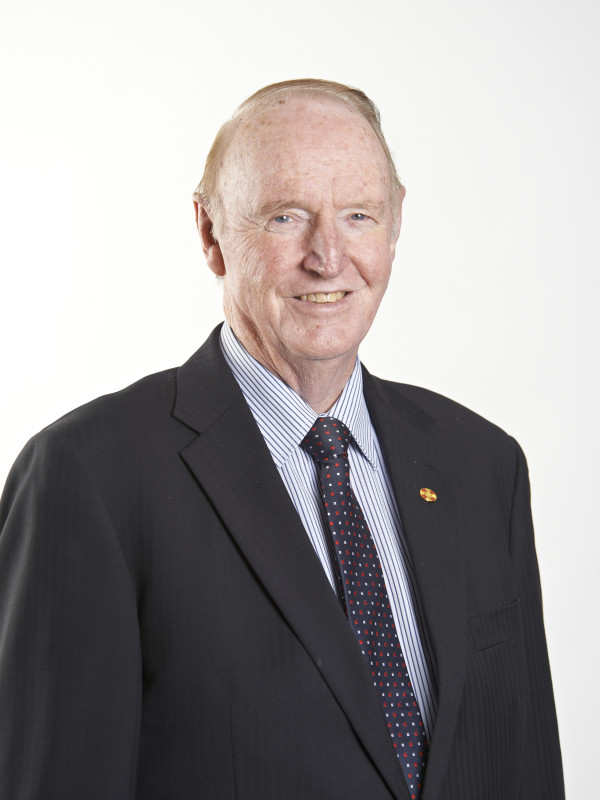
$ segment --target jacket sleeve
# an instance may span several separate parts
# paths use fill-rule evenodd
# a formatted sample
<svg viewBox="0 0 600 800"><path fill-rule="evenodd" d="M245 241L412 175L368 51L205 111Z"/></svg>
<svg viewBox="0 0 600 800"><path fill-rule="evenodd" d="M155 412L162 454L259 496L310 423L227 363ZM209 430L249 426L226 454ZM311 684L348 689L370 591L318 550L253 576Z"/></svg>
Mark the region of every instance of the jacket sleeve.
<svg viewBox="0 0 600 800"><path fill-rule="evenodd" d="M517 471L514 491L511 524L511 552L520 601L524 642L526 683L525 688L525 720L524 750L521 760L522 764L518 800L565 800L564 788L559 738L543 620L541 588L535 548L530 502L530 491L527 464L522 450L517 444Z"/></svg>
<svg viewBox="0 0 600 800"><path fill-rule="evenodd" d="M115 530L101 496L84 463L61 433L49 429L33 439L19 457L8 479L0 508L0 797L21 800L129 800L134 797L141 694L141 662L135 591Z"/></svg>

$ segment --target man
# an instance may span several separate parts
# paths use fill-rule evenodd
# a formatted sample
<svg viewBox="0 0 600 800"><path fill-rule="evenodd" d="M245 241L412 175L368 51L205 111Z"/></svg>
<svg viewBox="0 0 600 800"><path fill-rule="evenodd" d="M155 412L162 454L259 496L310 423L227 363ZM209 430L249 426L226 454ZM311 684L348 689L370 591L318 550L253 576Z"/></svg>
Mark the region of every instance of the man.
<svg viewBox="0 0 600 800"><path fill-rule="evenodd" d="M563 797L560 753L545 642L524 456L513 439L471 412L431 392L378 380L360 367L356 355L386 289L400 227L403 194L372 103L359 91L324 81L294 81L265 88L244 103L216 138L196 198L198 227L209 268L223 280L225 323L182 368L155 375L71 413L35 437L20 456L7 483L1 517L1 797L23 800L294 799L552 800Z"/></svg>

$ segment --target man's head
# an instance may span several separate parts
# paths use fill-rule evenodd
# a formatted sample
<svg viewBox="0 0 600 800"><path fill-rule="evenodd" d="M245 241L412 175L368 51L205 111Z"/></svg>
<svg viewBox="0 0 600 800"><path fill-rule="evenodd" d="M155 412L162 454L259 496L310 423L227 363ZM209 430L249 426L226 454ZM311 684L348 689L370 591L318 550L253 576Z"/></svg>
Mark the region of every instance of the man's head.
<svg viewBox="0 0 600 800"><path fill-rule="evenodd" d="M195 196L208 210L210 206L213 222L219 219L222 207L219 189L219 175L225 153L241 120L259 109L268 105L286 102L295 94L306 93L316 96L329 96L346 103L362 115L369 124L378 139L385 154L390 172L391 182L391 202L393 211L397 211L404 197L404 188L400 182L392 156L382 131L380 116L378 109L368 96L359 89L335 82L317 79L297 79L271 84L262 88L245 100L236 110L231 119L224 123L216 136L206 161L204 173L195 191Z"/></svg>
<svg viewBox="0 0 600 800"><path fill-rule="evenodd" d="M240 340L254 357L296 389L322 373L348 377L360 342L368 331L388 283L399 227L403 191L380 132L377 111L362 93L336 84L302 81L268 87L247 100L220 132L212 151L197 199L198 225L210 269L224 279L224 314Z"/></svg>

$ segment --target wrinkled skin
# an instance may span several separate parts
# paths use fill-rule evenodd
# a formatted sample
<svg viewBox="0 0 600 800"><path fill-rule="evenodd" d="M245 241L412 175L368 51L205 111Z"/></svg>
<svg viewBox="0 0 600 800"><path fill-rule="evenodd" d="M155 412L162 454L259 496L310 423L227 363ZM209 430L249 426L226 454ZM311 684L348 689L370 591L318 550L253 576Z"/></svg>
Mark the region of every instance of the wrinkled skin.
<svg viewBox="0 0 600 800"><path fill-rule="evenodd" d="M354 366L358 346L369 329L387 287L400 226L401 197L396 204L398 212L392 213L389 167L379 141L364 118L338 99L301 95L256 111L238 123L219 175L220 214L212 221L207 209L198 207L198 225L210 269L224 280L224 311L229 324L249 352L302 396L318 413L327 410L337 399Z"/></svg>

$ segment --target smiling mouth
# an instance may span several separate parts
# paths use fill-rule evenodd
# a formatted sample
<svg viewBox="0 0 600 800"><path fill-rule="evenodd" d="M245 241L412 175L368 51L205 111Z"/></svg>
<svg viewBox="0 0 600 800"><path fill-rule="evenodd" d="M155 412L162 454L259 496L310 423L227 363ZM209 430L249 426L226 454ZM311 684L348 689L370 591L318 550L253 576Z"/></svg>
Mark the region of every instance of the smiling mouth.
<svg viewBox="0 0 600 800"><path fill-rule="evenodd" d="M341 299L346 295L346 291L339 291L337 292L308 294L300 295L297 299L316 303L334 303Z"/></svg>

